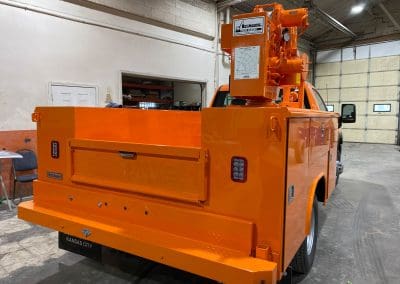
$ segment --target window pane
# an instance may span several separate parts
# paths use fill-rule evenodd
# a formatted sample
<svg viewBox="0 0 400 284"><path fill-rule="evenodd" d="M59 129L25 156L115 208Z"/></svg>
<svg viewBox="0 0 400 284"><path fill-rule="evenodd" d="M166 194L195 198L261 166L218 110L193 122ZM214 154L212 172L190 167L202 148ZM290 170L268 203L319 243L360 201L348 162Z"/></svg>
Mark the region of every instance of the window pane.
<svg viewBox="0 0 400 284"><path fill-rule="evenodd" d="M320 109L320 110L327 111L327 108L322 98L316 89L313 88L312 91L313 89L314 97L315 97Z"/></svg>

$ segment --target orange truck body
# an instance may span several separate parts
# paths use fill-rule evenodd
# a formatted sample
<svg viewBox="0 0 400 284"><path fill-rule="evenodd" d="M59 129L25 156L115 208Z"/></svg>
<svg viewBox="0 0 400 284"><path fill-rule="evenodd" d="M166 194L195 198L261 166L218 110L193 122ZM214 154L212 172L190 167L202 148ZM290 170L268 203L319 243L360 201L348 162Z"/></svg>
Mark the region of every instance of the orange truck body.
<svg viewBox="0 0 400 284"><path fill-rule="evenodd" d="M32 117L37 123L38 179L34 183L34 199L19 205L18 216L23 219L70 235L200 275L224 283L275 283L280 279L310 230L311 212L315 195L321 201L325 201L335 188L336 166L336 154L338 139L338 114L319 110L318 103L312 95L307 95L311 110L295 107L288 101L278 104L269 103L270 89L257 88L254 93L268 100L263 106L234 106L222 108L206 108L198 112L69 107L37 107ZM242 183L232 180L232 161L233 157L242 157L247 161L246 178ZM312 94L312 85L305 83L301 85L306 94ZM59 146L59 153L52 155L53 145Z"/></svg>

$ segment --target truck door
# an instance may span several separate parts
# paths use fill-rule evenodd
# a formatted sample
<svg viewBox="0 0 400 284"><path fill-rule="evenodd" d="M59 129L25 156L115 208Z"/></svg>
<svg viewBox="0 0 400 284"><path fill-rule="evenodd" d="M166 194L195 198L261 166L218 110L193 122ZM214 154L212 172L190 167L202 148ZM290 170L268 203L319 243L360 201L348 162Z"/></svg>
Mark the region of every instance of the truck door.
<svg viewBox="0 0 400 284"><path fill-rule="evenodd" d="M324 152L323 157L317 158L321 164L321 168L326 167L327 169L326 178L327 176L327 192L328 190L327 198L335 187L336 171L336 165L337 147L338 139L336 118L321 118L313 120L318 120L311 123L315 126L315 146L321 150L318 150ZM311 88L312 94L318 106L319 110L328 111L326 106L322 98L318 92L315 88ZM314 154L318 149L314 149ZM314 163L318 163L315 160Z"/></svg>
<svg viewBox="0 0 400 284"><path fill-rule="evenodd" d="M329 156L331 155L330 150L331 123L332 118L326 117L313 117L310 121L310 160L309 165L310 173L311 177L315 177L323 172L325 177L329 180ZM335 174L335 172L332 173Z"/></svg>

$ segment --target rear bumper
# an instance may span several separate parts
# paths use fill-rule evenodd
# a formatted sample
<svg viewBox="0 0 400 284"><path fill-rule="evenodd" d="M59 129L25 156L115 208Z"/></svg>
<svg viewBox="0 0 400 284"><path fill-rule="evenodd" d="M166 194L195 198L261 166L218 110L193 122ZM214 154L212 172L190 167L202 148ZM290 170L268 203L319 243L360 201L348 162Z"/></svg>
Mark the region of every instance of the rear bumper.
<svg viewBox="0 0 400 284"><path fill-rule="evenodd" d="M100 244L164 264L224 283L277 283L277 265L273 262L247 256L240 252L199 241L148 228L119 220L113 220L112 224L107 220L95 220L89 216L83 218L74 214L59 211L38 206L32 200L20 204L18 208L18 217L27 221Z"/></svg>

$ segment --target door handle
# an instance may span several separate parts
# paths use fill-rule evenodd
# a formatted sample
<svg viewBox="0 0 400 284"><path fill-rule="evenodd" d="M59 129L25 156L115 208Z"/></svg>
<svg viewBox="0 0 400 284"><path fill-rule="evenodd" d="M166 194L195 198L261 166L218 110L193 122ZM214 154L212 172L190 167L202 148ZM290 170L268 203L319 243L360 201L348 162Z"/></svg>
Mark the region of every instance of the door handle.
<svg viewBox="0 0 400 284"><path fill-rule="evenodd" d="M129 152L123 151L119 151L119 154L122 158L127 159L136 159L137 155L137 153L135 152Z"/></svg>

